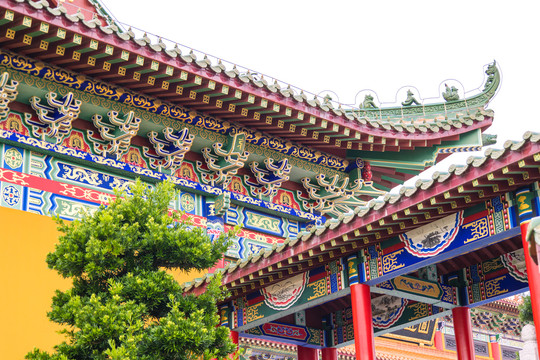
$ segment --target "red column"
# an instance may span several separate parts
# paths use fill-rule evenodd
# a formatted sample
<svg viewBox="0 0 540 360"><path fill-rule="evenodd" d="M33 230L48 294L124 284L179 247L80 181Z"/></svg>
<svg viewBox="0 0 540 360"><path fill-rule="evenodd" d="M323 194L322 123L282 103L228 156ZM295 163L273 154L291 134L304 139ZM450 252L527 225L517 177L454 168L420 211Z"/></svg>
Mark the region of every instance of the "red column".
<svg viewBox="0 0 540 360"><path fill-rule="evenodd" d="M443 341L444 341L442 332L441 331L437 331L435 332L434 341L434 345L437 350L444 350L444 345Z"/></svg>
<svg viewBox="0 0 540 360"><path fill-rule="evenodd" d="M236 331L231 330L230 333L230 337L233 343L236 344L236 352L230 355L231 359L235 359L233 358L235 357L239 347L239 333Z"/></svg>
<svg viewBox="0 0 540 360"><path fill-rule="evenodd" d="M322 360L337 360L338 358L337 348L324 348L321 350L322 354Z"/></svg>
<svg viewBox="0 0 540 360"><path fill-rule="evenodd" d="M536 330L537 343L540 344L540 271L538 265L533 262L529 252L529 245L526 239L527 230L530 220L521 223L521 231L524 254L526 262L526 267L530 293L533 316L533 318Z"/></svg>
<svg viewBox="0 0 540 360"><path fill-rule="evenodd" d="M500 346L498 342L490 342L491 353L493 360L501 360L502 358L501 354L501 350Z"/></svg>
<svg viewBox="0 0 540 360"><path fill-rule="evenodd" d="M473 341L471 320L470 313L470 309L466 307L456 307L452 309L454 329L456 342L458 359L461 360L475 360L474 341Z"/></svg>
<svg viewBox="0 0 540 360"><path fill-rule="evenodd" d="M298 360L317 360L318 356L317 349L300 346L297 346L297 354Z"/></svg>
<svg viewBox="0 0 540 360"><path fill-rule="evenodd" d="M356 359L361 360L376 360L375 351L374 338L373 323L371 305L370 287L367 285L358 283L350 285L351 291L351 298L353 317L354 334L356 354Z"/></svg>

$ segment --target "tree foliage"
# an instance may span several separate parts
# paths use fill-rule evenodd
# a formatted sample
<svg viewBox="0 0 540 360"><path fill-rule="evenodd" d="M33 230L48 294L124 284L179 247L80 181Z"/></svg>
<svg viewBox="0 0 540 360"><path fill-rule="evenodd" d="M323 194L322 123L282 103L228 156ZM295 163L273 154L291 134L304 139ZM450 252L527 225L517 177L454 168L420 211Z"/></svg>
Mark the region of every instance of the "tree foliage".
<svg viewBox="0 0 540 360"><path fill-rule="evenodd" d="M230 234L225 234L212 242L201 228L192 228L181 218L181 214L169 210L168 206L175 194L172 183L159 183L153 191L138 180L131 188L132 195L117 194L116 199L106 208L102 206L93 214L69 223L56 218L62 234L54 251L47 256L47 265L63 276L73 280L72 288L64 292L57 290L52 302L52 308L48 315L52 321L66 326L64 333L67 340L55 346L56 353L51 354L35 349L25 357L37 360L106 359L125 360L222 358L234 351L236 347L229 338L229 330L218 326L219 320L216 302L224 298L219 274L213 278L204 294L197 296L183 294L180 285L164 269L201 270L211 267L226 251Z"/></svg>
<svg viewBox="0 0 540 360"><path fill-rule="evenodd" d="M522 298L523 302L519 305L519 317L520 321L524 324L533 324L534 320L533 319L532 307L531 303L531 299L530 295L524 295L526 296L522 296Z"/></svg>

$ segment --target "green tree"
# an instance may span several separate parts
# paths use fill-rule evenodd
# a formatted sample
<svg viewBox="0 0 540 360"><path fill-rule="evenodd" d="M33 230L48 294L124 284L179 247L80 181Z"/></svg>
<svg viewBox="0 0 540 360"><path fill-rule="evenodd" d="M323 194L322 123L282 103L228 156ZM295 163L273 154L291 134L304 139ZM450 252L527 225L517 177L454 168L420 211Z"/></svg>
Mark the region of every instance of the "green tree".
<svg viewBox="0 0 540 360"><path fill-rule="evenodd" d="M533 324L534 321L533 318L531 300L530 295L524 295L526 296L522 296L522 298L523 302L519 305L518 310L519 308L519 317L520 321L524 324Z"/></svg>
<svg viewBox="0 0 540 360"><path fill-rule="evenodd" d="M126 360L222 358L235 351L235 346L229 338L229 329L218 326L219 320L216 302L225 297L219 274L213 277L204 294L197 296L183 294L181 287L164 269L201 270L211 267L226 251L231 233L225 234L212 242L201 228L190 228L177 212L169 211L168 206L175 195L173 184L166 182L157 185L154 191L138 180L131 188L132 196L118 193L116 199L107 207L101 207L93 214L69 223L56 218L62 234L54 251L47 256L48 265L64 277L73 279L73 287L65 292L56 291L48 317L53 321L66 326L63 332L67 340L55 346L55 353L51 354L35 349L25 357L38 360L59 359L105 359Z"/></svg>

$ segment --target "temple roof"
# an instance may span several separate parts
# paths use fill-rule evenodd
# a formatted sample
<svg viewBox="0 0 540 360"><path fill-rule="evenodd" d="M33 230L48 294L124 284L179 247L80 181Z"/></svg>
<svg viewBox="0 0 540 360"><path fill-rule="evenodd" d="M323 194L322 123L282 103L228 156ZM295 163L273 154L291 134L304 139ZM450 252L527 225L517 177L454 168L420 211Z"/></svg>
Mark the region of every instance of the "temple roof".
<svg viewBox="0 0 540 360"><path fill-rule="evenodd" d="M442 95L446 98L432 104L425 103L421 99L411 102L408 96L400 107L383 108L369 99L373 95L367 94L362 104L349 106L318 96L245 68L216 59L166 40L130 29L123 29L109 19L109 25L99 16L90 19L80 12L69 11L60 3L55 8L46 1L10 0L10 9L4 12L1 26L11 35L3 40L3 48L24 55L29 55L44 62L77 72L82 80L86 76L120 86L148 97L152 103L184 107L218 118L217 132L245 132L254 136L248 137L248 142L256 143L257 134L265 134L286 146L296 144L329 154L336 159L326 166L344 172L350 159L360 158L371 162L374 182L382 189L387 190L415 175L437 161L438 155L459 151L478 150L482 145L480 133L492 124L493 114L486 106L495 93L500 83L500 72L494 64L487 67L484 88L477 94L463 99L450 86Z"/></svg>
<svg viewBox="0 0 540 360"><path fill-rule="evenodd" d="M418 179L414 186L402 187L398 194L387 194L383 197L372 200L366 206L356 207L354 214L331 220L304 233L300 239L294 238L287 239L285 243L231 264L223 269L223 282L235 295L239 295L251 288L252 283L255 287L266 286L282 277L286 272L288 276L307 270L309 261L315 266L322 262L326 262L338 256L344 256L370 244L379 242L415 228L459 210L540 179L540 133L526 132L522 141L507 141L502 149L487 149L484 156L470 157L465 165L451 165L447 172L435 172L430 180ZM205 282L213 275L208 275L185 285L185 290L197 292L203 290Z"/></svg>

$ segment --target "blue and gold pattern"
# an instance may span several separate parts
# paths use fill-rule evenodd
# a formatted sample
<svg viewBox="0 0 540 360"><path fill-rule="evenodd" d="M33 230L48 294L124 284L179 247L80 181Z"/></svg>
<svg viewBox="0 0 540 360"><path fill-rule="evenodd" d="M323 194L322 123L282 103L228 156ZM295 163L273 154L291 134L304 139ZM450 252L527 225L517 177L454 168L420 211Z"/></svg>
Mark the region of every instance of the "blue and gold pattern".
<svg viewBox="0 0 540 360"><path fill-rule="evenodd" d="M90 94L130 106L172 119L178 120L191 125L223 134L234 134L238 132L246 133L246 142L281 153L340 171L344 171L348 165L348 161L328 155L278 139L265 136L259 132L244 128L239 128L228 122L222 122L214 118L196 113L176 106L165 104L158 100L150 98L80 76L62 69L54 68L25 57L3 51L0 51L0 65L4 66L22 73L34 76Z"/></svg>

